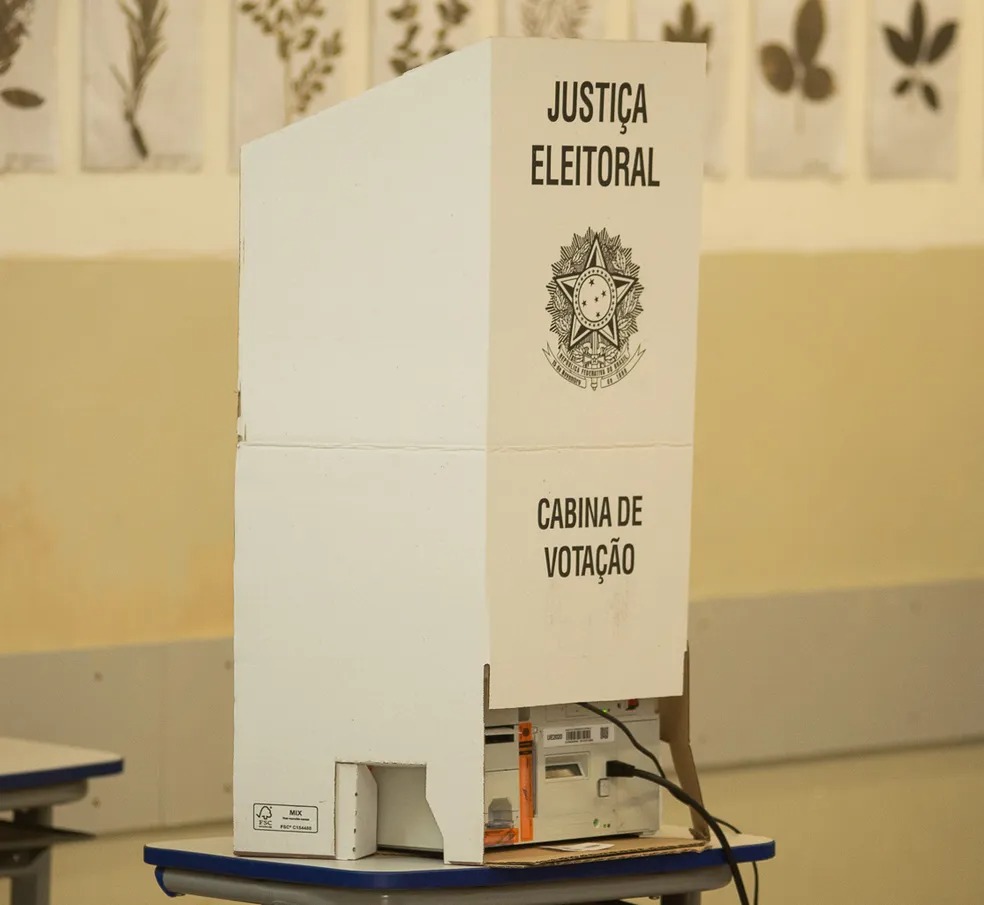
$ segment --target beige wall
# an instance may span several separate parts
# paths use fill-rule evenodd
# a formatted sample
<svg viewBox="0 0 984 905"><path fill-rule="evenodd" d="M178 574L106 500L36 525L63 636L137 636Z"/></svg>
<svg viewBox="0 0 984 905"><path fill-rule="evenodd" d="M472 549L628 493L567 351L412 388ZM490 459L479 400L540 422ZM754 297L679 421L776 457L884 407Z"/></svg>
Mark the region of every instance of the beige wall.
<svg viewBox="0 0 984 905"><path fill-rule="evenodd" d="M707 256L703 265L699 346L692 584L694 598L864 586L880 586L984 577L984 419L979 418L984 379L977 357L984 321L978 281L984 272L984 250L967 249L906 254ZM231 261L19 260L0 263L0 593L5 609L0 652L200 637L231 632L232 497L235 439L236 337L236 267Z"/></svg>
<svg viewBox="0 0 984 905"><path fill-rule="evenodd" d="M21 261L0 263L0 608L0 652L77 647L230 633L231 629L232 506L236 389L235 267L229 263L176 261Z"/></svg>
<svg viewBox="0 0 984 905"><path fill-rule="evenodd" d="M696 420L692 592L696 598L861 586L881 586L984 577L984 418L980 418L984 379L979 357L984 329L983 248L914 253L862 253L827 255L734 255L705 257L702 275Z"/></svg>

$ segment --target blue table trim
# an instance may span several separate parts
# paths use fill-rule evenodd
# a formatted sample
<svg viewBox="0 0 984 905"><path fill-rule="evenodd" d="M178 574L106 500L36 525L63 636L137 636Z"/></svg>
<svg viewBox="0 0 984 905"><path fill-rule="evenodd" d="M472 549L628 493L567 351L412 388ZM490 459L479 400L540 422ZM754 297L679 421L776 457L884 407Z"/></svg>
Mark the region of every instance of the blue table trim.
<svg viewBox="0 0 984 905"><path fill-rule="evenodd" d="M111 761L99 762L78 766L24 772L12 774L0 775L0 792L64 784L86 780L93 777L122 773L124 764L123 758Z"/></svg>
<svg viewBox="0 0 984 905"><path fill-rule="evenodd" d="M324 866L292 862L287 859L277 861L253 859L248 857L180 851L148 845L144 850L144 862L155 866L159 885L167 891L161 872L168 869L262 881L271 881L325 887L373 890L414 890L448 888L467 888L602 878L685 871L723 865L727 863L719 847L702 851L587 862L577 862L535 867L466 867L459 870L422 870L391 872L361 872L333 869L327 861ZM733 847L736 862L745 863L767 860L775 856L775 841L768 841Z"/></svg>

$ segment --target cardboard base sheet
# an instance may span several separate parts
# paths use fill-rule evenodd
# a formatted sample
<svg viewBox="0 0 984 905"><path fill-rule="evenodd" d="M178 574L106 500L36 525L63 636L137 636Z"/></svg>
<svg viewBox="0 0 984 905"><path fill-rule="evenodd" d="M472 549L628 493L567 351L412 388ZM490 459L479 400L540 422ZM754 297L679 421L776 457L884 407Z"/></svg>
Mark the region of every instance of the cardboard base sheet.
<svg viewBox="0 0 984 905"><path fill-rule="evenodd" d="M610 860L675 853L704 851L711 844L705 840L682 836L674 837L660 835L651 837L609 838L577 843L523 847L493 850L486 853L485 860L486 865L501 867L529 867L574 862Z"/></svg>

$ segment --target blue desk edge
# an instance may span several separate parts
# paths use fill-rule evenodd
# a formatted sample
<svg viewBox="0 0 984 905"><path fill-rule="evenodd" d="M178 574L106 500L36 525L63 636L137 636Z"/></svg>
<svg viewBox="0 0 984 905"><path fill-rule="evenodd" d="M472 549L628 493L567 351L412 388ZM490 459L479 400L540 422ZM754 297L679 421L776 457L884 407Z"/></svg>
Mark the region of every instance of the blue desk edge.
<svg viewBox="0 0 984 905"><path fill-rule="evenodd" d="M483 866L465 867L459 870L420 870L401 872L356 872L333 869L327 860L323 866L282 860L262 860L241 856L182 851L147 844L144 849L144 862L155 867L156 880L164 892L172 896L165 884L167 869L261 881L268 881L327 887L373 890L407 890L480 887L527 883L686 871L727 864L722 851L716 847L697 852L676 853L608 860L577 862L531 867L503 867ZM737 863L757 862L774 858L775 840L764 841L732 847Z"/></svg>
<svg viewBox="0 0 984 905"><path fill-rule="evenodd" d="M121 773L124 767L124 759L118 759L70 767L22 772L14 774L0 775L0 792L5 792L38 787L57 785L76 782L99 776L111 775Z"/></svg>

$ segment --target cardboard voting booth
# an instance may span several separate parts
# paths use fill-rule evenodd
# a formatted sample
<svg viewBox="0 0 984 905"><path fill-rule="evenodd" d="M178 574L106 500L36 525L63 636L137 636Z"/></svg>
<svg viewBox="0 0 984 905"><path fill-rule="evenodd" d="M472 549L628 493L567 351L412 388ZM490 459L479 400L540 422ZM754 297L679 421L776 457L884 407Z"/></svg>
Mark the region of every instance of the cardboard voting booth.
<svg viewBox="0 0 984 905"><path fill-rule="evenodd" d="M598 745L624 743L577 703L616 708L655 746L660 738L654 699L681 693L686 645L705 60L702 45L496 38L468 47L244 147L241 161L240 416L235 495L235 850L240 853L357 858L383 843L438 849L449 862L482 863L495 842L524 842L658 828L657 788L600 785ZM592 805L563 809L589 787ZM550 762L552 734L566 756ZM567 780L569 794L547 785L554 778Z"/></svg>

